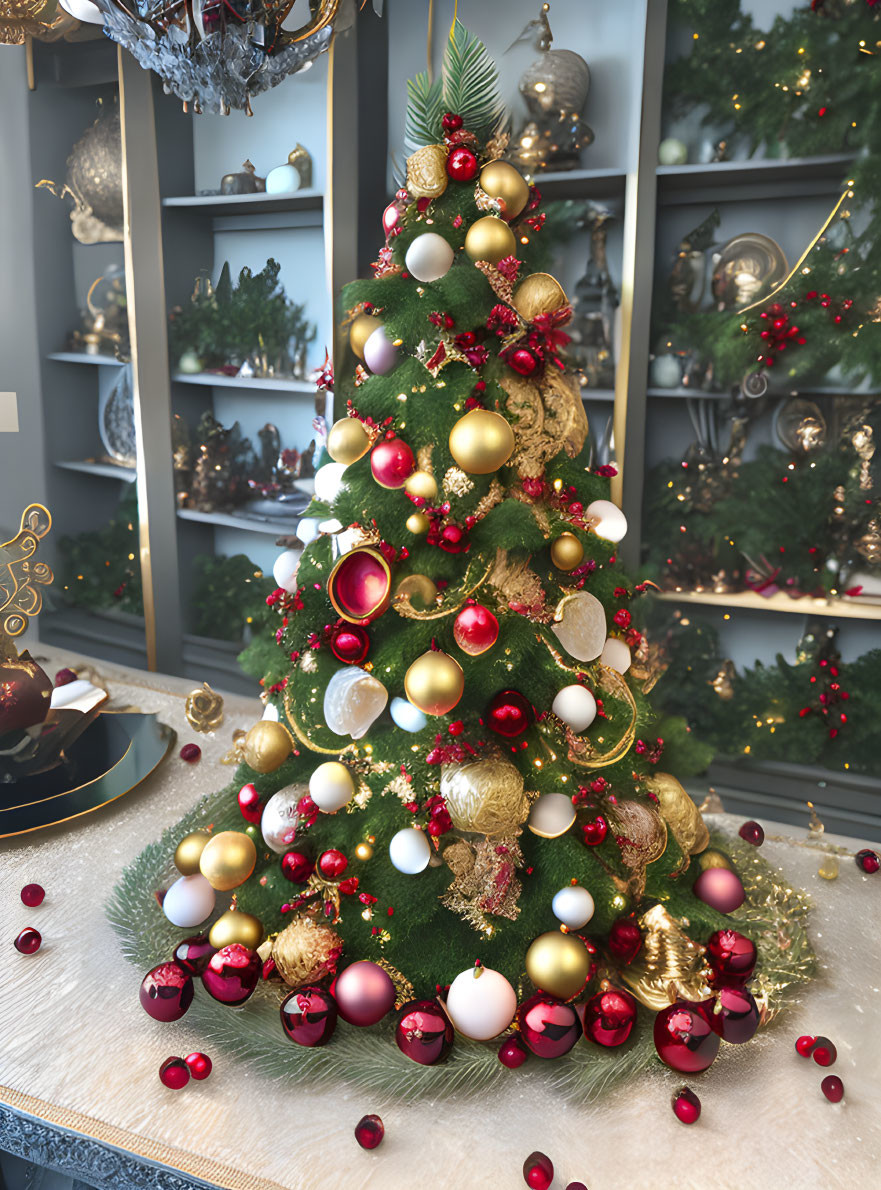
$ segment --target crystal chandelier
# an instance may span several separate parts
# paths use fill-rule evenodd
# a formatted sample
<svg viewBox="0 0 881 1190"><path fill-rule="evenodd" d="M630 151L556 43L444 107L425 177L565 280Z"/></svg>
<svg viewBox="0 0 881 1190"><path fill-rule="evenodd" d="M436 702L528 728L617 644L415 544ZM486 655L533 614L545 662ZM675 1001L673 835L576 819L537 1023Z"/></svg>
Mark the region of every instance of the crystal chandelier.
<svg viewBox="0 0 881 1190"><path fill-rule="evenodd" d="M22 45L29 37L47 41L56 40L78 27L78 23L53 0L0 0L0 45Z"/></svg>

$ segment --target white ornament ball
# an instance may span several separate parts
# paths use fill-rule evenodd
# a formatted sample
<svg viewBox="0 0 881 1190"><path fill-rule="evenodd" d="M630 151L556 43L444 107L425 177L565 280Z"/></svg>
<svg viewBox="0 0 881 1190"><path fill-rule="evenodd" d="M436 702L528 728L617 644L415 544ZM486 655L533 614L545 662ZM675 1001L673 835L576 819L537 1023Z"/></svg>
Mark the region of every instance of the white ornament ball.
<svg viewBox="0 0 881 1190"><path fill-rule="evenodd" d="M626 673L631 664L631 651L627 644L618 638L609 637L606 642L600 656L600 663L622 674Z"/></svg>
<svg viewBox="0 0 881 1190"><path fill-rule="evenodd" d="M559 793L547 793L540 796L532 805L527 823L531 832L543 838L556 838L565 833L575 821L575 809L569 796Z"/></svg>
<svg viewBox="0 0 881 1190"><path fill-rule="evenodd" d="M390 705L390 713L393 720L398 727L407 732L414 733L422 730L426 725L428 720L425 714L406 699L399 697L394 697Z"/></svg>
<svg viewBox="0 0 881 1190"><path fill-rule="evenodd" d="M294 593L297 588L296 577L302 551L290 549L282 552L276 559L273 565L273 578L277 587L282 589L289 593Z"/></svg>
<svg viewBox="0 0 881 1190"><path fill-rule="evenodd" d="M552 709L553 713L577 733L585 731L594 721L597 711L596 701L593 694L585 686L576 683L562 688L553 700Z"/></svg>
<svg viewBox="0 0 881 1190"><path fill-rule="evenodd" d="M659 164L668 166L686 164L688 155L688 151L685 143L677 138L669 137L660 142L659 149Z"/></svg>
<svg viewBox="0 0 881 1190"><path fill-rule="evenodd" d="M413 240L406 252L405 261L406 269L416 280L427 283L437 281L446 275L453 263L454 253L452 246L438 233L424 233Z"/></svg>
<svg viewBox="0 0 881 1190"><path fill-rule="evenodd" d="M361 739L385 709L388 699L388 692L380 681L361 667L348 666L333 674L326 687L324 698L324 719L329 729L339 735L347 735L354 739Z"/></svg>
<svg viewBox="0 0 881 1190"><path fill-rule="evenodd" d="M315 484L315 495L316 499L325 503L332 504L345 486L344 474L347 466L341 463L332 462L322 466L316 471L314 480Z"/></svg>
<svg viewBox="0 0 881 1190"><path fill-rule="evenodd" d="M594 899L586 889L577 885L569 885L559 890L555 895L552 902L552 910L557 919L571 930L577 930L583 928L593 917L595 910Z"/></svg>
<svg viewBox="0 0 881 1190"><path fill-rule="evenodd" d="M296 535L305 547L317 539L321 535L320 522L318 518L309 517L300 519L296 527Z"/></svg>
<svg viewBox="0 0 881 1190"><path fill-rule="evenodd" d="M592 531L601 538L613 543L619 543L627 533L627 523L625 515L617 505L610 501L601 499L590 503L584 513L585 518L591 522Z"/></svg>
<svg viewBox="0 0 881 1190"><path fill-rule="evenodd" d="M380 375L385 375L394 369L398 361L398 349L388 337L384 327L378 327L368 338L364 347L364 363L373 374Z"/></svg>
<svg viewBox="0 0 881 1190"><path fill-rule="evenodd" d="M285 163L270 170L266 175L265 184L266 193L280 195L293 193L299 190L301 185L301 176L293 165Z"/></svg>
<svg viewBox="0 0 881 1190"><path fill-rule="evenodd" d="M682 383L682 366L678 357L671 354L663 354L658 356L652 361L650 374L652 385L656 387L669 389L676 388Z"/></svg>
<svg viewBox="0 0 881 1190"><path fill-rule="evenodd" d="M266 803L261 817L260 828L266 846L277 854L283 854L290 849L295 839L299 820L297 806L300 800L309 790L304 784L296 784L277 791Z"/></svg>
<svg viewBox="0 0 881 1190"><path fill-rule="evenodd" d="M348 804L355 792L355 784L349 769L340 762L331 761L320 764L310 777L309 786L309 793L318 808L326 813L333 813Z"/></svg>
<svg viewBox="0 0 881 1190"><path fill-rule="evenodd" d="M431 853L430 843L425 833L420 828L408 827L397 832L389 842L389 857L392 864L399 872L409 875L419 874L428 866Z"/></svg>
<svg viewBox="0 0 881 1190"><path fill-rule="evenodd" d="M278 708L273 703L269 702L265 705L261 720L265 721L280 722L280 716Z"/></svg>
<svg viewBox="0 0 881 1190"><path fill-rule="evenodd" d="M188 375L194 375L200 373L203 369L202 361L194 351L186 351L180 357L178 361L178 370L182 373Z"/></svg>
<svg viewBox="0 0 881 1190"><path fill-rule="evenodd" d="M498 1036L509 1026L517 1010L517 998L513 987L501 973L486 967L472 967L460 973L453 981L449 989L446 1002L446 1011L455 1028L465 1036L475 1040L485 1041Z"/></svg>
<svg viewBox="0 0 881 1190"><path fill-rule="evenodd" d="M216 898L215 891L204 875L198 874L182 876L173 883L166 893L162 905L163 911L170 922L177 927L190 928L200 925L214 912Z"/></svg>

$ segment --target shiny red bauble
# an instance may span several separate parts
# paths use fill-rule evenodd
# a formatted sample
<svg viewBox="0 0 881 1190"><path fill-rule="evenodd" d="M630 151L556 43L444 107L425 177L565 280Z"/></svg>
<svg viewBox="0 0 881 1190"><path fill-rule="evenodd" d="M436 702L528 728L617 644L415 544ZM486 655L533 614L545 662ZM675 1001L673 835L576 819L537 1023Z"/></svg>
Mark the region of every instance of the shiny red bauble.
<svg viewBox="0 0 881 1190"><path fill-rule="evenodd" d="M681 1122L688 1125L695 1123L699 1119L701 1112L701 1104L697 1095L687 1087L682 1087L672 1096L671 1105L674 1113Z"/></svg>
<svg viewBox="0 0 881 1190"><path fill-rule="evenodd" d="M366 659L370 648L370 638L366 630L362 627L342 622L332 630L330 642L331 651L338 661L351 665L358 665Z"/></svg>
<svg viewBox="0 0 881 1190"><path fill-rule="evenodd" d="M420 1065L433 1065L443 1061L449 1054L453 1041L453 1026L438 1003L431 1000L412 1000L404 1005L398 1013L394 1039L402 1053Z"/></svg>
<svg viewBox="0 0 881 1190"><path fill-rule="evenodd" d="M619 918L612 925L609 932L607 944L607 949L619 966L627 966L636 958L643 946L643 937L638 925L632 918Z"/></svg>
<svg viewBox="0 0 881 1190"><path fill-rule="evenodd" d="M553 1180L554 1174L553 1162L547 1156L539 1151L535 1151L528 1156L524 1162L523 1169L523 1176L527 1186L535 1190L548 1190Z"/></svg>
<svg viewBox="0 0 881 1190"><path fill-rule="evenodd" d="M803 1035L798 1038L795 1043L796 1052L801 1056L805 1058L809 1058L814 1047L817 1043L818 1038L811 1035Z"/></svg>
<svg viewBox="0 0 881 1190"><path fill-rule="evenodd" d="M217 948L211 945L207 933L185 939L177 944L173 952L173 961L192 974L201 974L214 954Z"/></svg>
<svg viewBox="0 0 881 1190"><path fill-rule="evenodd" d="M374 479L381 486L387 489L397 489L403 487L406 481L415 469L415 458L409 445L401 439L394 438L389 440L383 440L376 445L371 454L371 471Z"/></svg>
<svg viewBox="0 0 881 1190"><path fill-rule="evenodd" d="M348 866L348 858L339 849L329 849L320 855L317 865L320 875L327 880L337 880L341 878Z"/></svg>
<svg viewBox="0 0 881 1190"><path fill-rule="evenodd" d="M881 861L876 853L870 849L862 849L855 854L855 861L858 867L866 874L876 874L881 866Z"/></svg>
<svg viewBox="0 0 881 1190"><path fill-rule="evenodd" d="M824 1095L830 1102L839 1103L844 1096L844 1085L841 1079L835 1075L825 1076L821 1083L821 1089Z"/></svg>
<svg viewBox="0 0 881 1190"><path fill-rule="evenodd" d="M715 1032L725 1041L731 1044L741 1044L747 1042L753 1038L759 1026L760 1016L758 1006L752 994L743 987L721 987L710 1015L710 1022Z"/></svg>
<svg viewBox="0 0 881 1190"><path fill-rule="evenodd" d="M724 868L714 868L701 871L693 886L693 893L702 901L721 913L731 914L742 905L745 899L745 891L739 878L735 872Z"/></svg>
<svg viewBox="0 0 881 1190"><path fill-rule="evenodd" d="M746 981L752 974L756 965L757 955L755 944L748 938L735 930L719 930L712 934L706 945L706 957L712 969L714 982L737 981Z"/></svg>
<svg viewBox="0 0 881 1190"><path fill-rule="evenodd" d="M585 1006L583 1026L585 1036L588 1040L605 1047L615 1047L621 1045L629 1038L636 1020L637 1012L637 1002L631 994L621 989L609 988L594 995Z"/></svg>
<svg viewBox="0 0 881 1190"><path fill-rule="evenodd" d="M572 1006L543 993L536 993L519 1007L517 1017L521 1040L530 1051L538 1057L549 1059L559 1057L569 1052L576 1044L582 1033L581 1023L575 1010Z"/></svg>
<svg viewBox="0 0 881 1190"><path fill-rule="evenodd" d="M478 169L478 161L476 155L469 149L462 146L452 149L447 158L446 167L448 176L457 181L464 182L470 181L476 176Z"/></svg>
<svg viewBox="0 0 881 1190"><path fill-rule="evenodd" d="M282 874L291 882L297 884L305 884L315 869L314 861L305 853L298 851L291 851L284 855L281 862Z"/></svg>
<svg viewBox="0 0 881 1190"><path fill-rule="evenodd" d="M201 1052L193 1052L185 1057L184 1061L192 1078L197 1081L202 1081L208 1078L212 1072L213 1066L211 1059L205 1054Z"/></svg>
<svg viewBox="0 0 881 1190"><path fill-rule="evenodd" d="M816 1063L824 1067L832 1066L837 1058L837 1050L835 1046L828 1038L820 1036L816 1038L816 1042L811 1052L811 1055Z"/></svg>
<svg viewBox="0 0 881 1190"><path fill-rule="evenodd" d="M356 1125L354 1131L356 1140L362 1148L370 1150L375 1149L382 1142L384 1135L384 1126L380 1117L374 1113L362 1117Z"/></svg>
<svg viewBox="0 0 881 1190"><path fill-rule="evenodd" d="M751 820L741 825L738 833L741 838L752 845L758 847L764 842L764 831L760 824Z"/></svg>
<svg viewBox="0 0 881 1190"><path fill-rule="evenodd" d="M498 641L499 631L499 624L495 615L487 608L479 604L473 604L465 607L456 617L453 627L454 638L458 647L469 656L478 656L490 649Z"/></svg>
<svg viewBox="0 0 881 1190"><path fill-rule="evenodd" d="M400 221L401 213L399 208L395 202L392 202L384 209L382 217L382 226L386 236L396 228Z"/></svg>
<svg viewBox="0 0 881 1190"><path fill-rule="evenodd" d="M281 1024L287 1037L299 1045L311 1048L326 1045L334 1032L337 1024L338 1012L336 1001L329 991L321 987L311 986L291 992L283 1001L280 1007Z"/></svg>
<svg viewBox="0 0 881 1190"><path fill-rule="evenodd" d="M535 373L539 365L538 357L528 348L518 348L505 355L505 361L512 370L524 377L530 377Z"/></svg>
<svg viewBox="0 0 881 1190"><path fill-rule="evenodd" d="M181 759L190 764L195 764L200 760L202 755L200 746L194 743L189 743L182 746L179 754Z"/></svg>
<svg viewBox="0 0 881 1190"><path fill-rule="evenodd" d="M25 927L15 939L13 944L16 950L25 955L31 955L37 952L40 948L42 941L42 937L39 931L30 927Z"/></svg>
<svg viewBox="0 0 881 1190"><path fill-rule="evenodd" d="M516 1069L525 1063L528 1057L528 1053L522 1042L517 1037L513 1036L503 1040L498 1051L498 1060L509 1069Z"/></svg>
<svg viewBox="0 0 881 1190"><path fill-rule="evenodd" d="M677 1001L658 1013L654 1025L654 1042L659 1057L672 1069L685 1073L696 1073L707 1069L715 1059L719 1050L720 1040L710 1024L709 1006L685 1001Z"/></svg>
<svg viewBox="0 0 881 1190"><path fill-rule="evenodd" d="M222 1003L234 1006L244 1003L254 991L262 973L262 963L257 953L238 943L234 943L221 949L212 956L201 977L204 988L212 997Z"/></svg>
<svg viewBox="0 0 881 1190"><path fill-rule="evenodd" d="M34 883L26 885L22 889L20 895L22 903L28 907L37 907L42 904L45 897L45 891L41 885Z"/></svg>
<svg viewBox="0 0 881 1190"><path fill-rule="evenodd" d="M515 738L525 732L532 722L534 713L531 702L516 690L503 690L492 698L485 712L484 719L487 727L495 733L506 738Z"/></svg>
<svg viewBox="0 0 881 1190"><path fill-rule="evenodd" d="M181 1089L190 1081L190 1071L185 1061L179 1057L169 1057L159 1067L159 1079L167 1088L176 1090Z"/></svg>
<svg viewBox="0 0 881 1190"><path fill-rule="evenodd" d="M606 819L600 814L596 818L584 824L582 828L583 836L583 840L586 846L597 846L603 842L608 832L608 825Z"/></svg>
<svg viewBox="0 0 881 1190"><path fill-rule="evenodd" d="M369 960L360 960L350 965L341 972L333 984L333 993L336 999L340 1015L350 1024L363 1027L378 1023L392 1008L396 998L395 987L388 973L377 964Z"/></svg>
<svg viewBox="0 0 881 1190"><path fill-rule="evenodd" d="M145 1011L155 1020L163 1022L170 1022L178 1020L184 1016L193 1000L194 988L192 974L176 962L165 962L151 969L143 978L139 994L140 1002Z"/></svg>
<svg viewBox="0 0 881 1190"><path fill-rule="evenodd" d="M243 818L250 823L259 825L262 816L263 808L259 793L253 783L246 783L240 790L237 796L238 805Z"/></svg>

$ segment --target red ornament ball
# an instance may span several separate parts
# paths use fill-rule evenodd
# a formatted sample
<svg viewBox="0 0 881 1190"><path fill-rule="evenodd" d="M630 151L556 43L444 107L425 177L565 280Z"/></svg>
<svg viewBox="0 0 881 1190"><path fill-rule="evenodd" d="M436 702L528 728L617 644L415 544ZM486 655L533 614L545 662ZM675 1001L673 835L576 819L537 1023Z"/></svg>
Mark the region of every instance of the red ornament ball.
<svg viewBox="0 0 881 1190"><path fill-rule="evenodd" d="M374 479L382 487L388 489L400 489L415 469L415 458L409 445L401 439L394 438L389 440L383 440L375 446L371 454L371 471Z"/></svg>
<svg viewBox="0 0 881 1190"><path fill-rule="evenodd" d="M164 962L150 970L143 978L139 994L140 1002L145 1011L154 1019L161 1022L172 1022L184 1017L193 999L194 987L191 973L175 962Z"/></svg>
<svg viewBox="0 0 881 1190"><path fill-rule="evenodd" d="M355 1126L354 1132L357 1143L363 1148L370 1150L377 1148L384 1138L384 1126L380 1117L376 1114L364 1115Z"/></svg>
<svg viewBox="0 0 881 1190"><path fill-rule="evenodd" d="M345 968L336 979L332 989L337 1002L339 1013L348 1023L363 1027L378 1023L393 1007L396 996L394 985L388 973L377 964L369 960L360 960Z"/></svg>
<svg viewBox="0 0 881 1190"><path fill-rule="evenodd" d="M299 1045L310 1048L326 1045L334 1032L337 1024L338 1012L336 1001L328 990L314 986L309 986L290 993L283 1001L280 1007L281 1024L287 1037Z"/></svg>
<svg viewBox="0 0 881 1190"><path fill-rule="evenodd" d="M281 862L282 874L291 882L297 884L305 884L315 869L315 865L312 859L305 853L298 851L291 851L284 855Z"/></svg>
<svg viewBox="0 0 881 1190"><path fill-rule="evenodd" d="M403 1005L398 1014L395 1032L395 1040L402 1053L420 1065L433 1065L445 1060L451 1049L453 1041L453 1026L438 1003L431 1000L413 1000Z"/></svg>
<svg viewBox="0 0 881 1190"><path fill-rule="evenodd" d="M876 853L870 849L862 849L855 854L855 861L858 867L866 874L876 874L881 866L881 861Z"/></svg>
<svg viewBox="0 0 881 1190"><path fill-rule="evenodd" d="M643 941L641 932L636 922L630 918L619 918L612 925L609 932L607 946L610 953L619 965L628 966L642 949Z"/></svg>
<svg viewBox="0 0 881 1190"><path fill-rule="evenodd" d="M176 1090L181 1089L187 1084L190 1078L190 1071L185 1061L179 1057L168 1057L159 1068L159 1078L163 1085L170 1089Z"/></svg>
<svg viewBox="0 0 881 1190"><path fill-rule="evenodd" d="M726 868L714 868L701 871L693 887L694 894L702 901L721 913L730 914L742 905L745 899L745 891L737 874Z"/></svg>
<svg viewBox="0 0 881 1190"><path fill-rule="evenodd" d="M756 965L757 955L755 944L748 938L735 930L720 930L712 934L706 945L706 955L712 969L715 982L736 981L746 981L752 974Z"/></svg>
<svg viewBox="0 0 881 1190"><path fill-rule="evenodd" d="M54 682L55 688L64 686L78 680L78 675L73 669L65 667L56 672Z"/></svg>
<svg viewBox="0 0 881 1190"><path fill-rule="evenodd" d="M42 904L45 897L45 890L40 884L32 883L23 887L20 894L21 900L25 906L34 908Z"/></svg>
<svg viewBox="0 0 881 1190"><path fill-rule="evenodd" d="M216 952L210 960L201 976L204 988L212 997L222 1003L234 1006L244 1003L253 992L261 976L262 964L258 954L238 943L234 943Z"/></svg>
<svg viewBox="0 0 881 1190"><path fill-rule="evenodd" d="M184 1060L192 1078L197 1081L202 1081L208 1078L212 1072L213 1066L211 1059L205 1054L201 1052L194 1052L186 1056Z"/></svg>
<svg viewBox="0 0 881 1190"><path fill-rule="evenodd" d="M525 1047L517 1037L512 1036L503 1040L498 1051L498 1060L509 1069L516 1069L525 1063L528 1057L528 1053Z"/></svg>
<svg viewBox="0 0 881 1190"><path fill-rule="evenodd" d="M540 991L524 1002L518 1010L517 1018L522 1042L536 1056L547 1059L557 1058L569 1052L580 1038L582 1030L580 1021L574 1008Z"/></svg>
<svg viewBox="0 0 881 1190"><path fill-rule="evenodd" d="M659 1056L670 1068L685 1073L697 1073L708 1068L718 1054L720 1039L711 1026L709 1014L705 1005L684 1001L677 1001L657 1014L654 1025L654 1043Z"/></svg>
<svg viewBox="0 0 881 1190"><path fill-rule="evenodd" d="M470 149L460 146L451 151L447 158L446 167L448 175L455 181L466 182L471 180L476 176L478 169L478 161L476 156Z"/></svg>
<svg viewBox="0 0 881 1190"><path fill-rule="evenodd" d="M490 649L498 641L499 631L499 624L495 615L487 608L479 604L473 604L465 607L456 617L453 628L455 642L460 649L470 656L478 656Z"/></svg>
<svg viewBox="0 0 881 1190"><path fill-rule="evenodd" d="M722 987L709 1017L713 1029L723 1040L730 1044L742 1044L752 1039L758 1029L760 1016L758 1006L755 999L749 991L741 987Z"/></svg>
<svg viewBox="0 0 881 1190"><path fill-rule="evenodd" d="M809 1035L802 1035L796 1040L795 1045L796 1052L801 1056L805 1058L809 1058L813 1049L817 1042L817 1037Z"/></svg>
<svg viewBox="0 0 881 1190"><path fill-rule="evenodd" d="M600 814L596 818L584 824L582 828L583 834L583 840L586 846L597 846L603 842L608 832L608 825L606 819Z"/></svg>
<svg viewBox="0 0 881 1190"><path fill-rule="evenodd" d="M452 523L443 528L436 544L445 552L455 554L462 552L468 546L468 533L460 526Z"/></svg>
<svg viewBox="0 0 881 1190"><path fill-rule="evenodd" d="M263 806L258 792L253 783L248 783L241 788L237 796L239 808L243 818L250 823L259 825L262 816Z"/></svg>
<svg viewBox="0 0 881 1190"><path fill-rule="evenodd" d="M38 930L28 927L21 931L14 941L15 948L23 955L31 955L37 952L40 948L42 941L42 937Z"/></svg>
<svg viewBox="0 0 881 1190"><path fill-rule="evenodd" d="M821 1089L824 1095L830 1102L837 1103L841 1101L844 1096L844 1085L841 1079L834 1075L829 1075L824 1078L821 1083Z"/></svg>
<svg viewBox="0 0 881 1190"><path fill-rule="evenodd" d="M671 1103L674 1114L683 1123L689 1125L697 1122L701 1113L701 1104L697 1095L687 1087L682 1087L672 1096Z"/></svg>
<svg viewBox="0 0 881 1190"><path fill-rule="evenodd" d="M811 1052L811 1055L816 1063L824 1067L832 1066L837 1058L837 1050L835 1046L828 1038L820 1036L816 1038L816 1042Z"/></svg>
<svg viewBox="0 0 881 1190"><path fill-rule="evenodd" d="M505 357L506 362L511 369L523 377L528 377L534 374L538 367L539 362L537 357L530 349L522 347L509 352Z"/></svg>
<svg viewBox="0 0 881 1190"><path fill-rule="evenodd" d="M751 820L742 824L739 830L739 836L747 842L756 847L760 846L764 841L764 831L760 824Z"/></svg>
<svg viewBox="0 0 881 1190"><path fill-rule="evenodd" d="M533 718L533 709L531 703L521 694L514 690L504 690L493 697L488 706L484 717L488 728L495 733L506 738L515 738L527 730Z"/></svg>
<svg viewBox="0 0 881 1190"><path fill-rule="evenodd" d="M328 880L337 880L341 878L348 866L348 859L339 849L328 849L319 857L317 866L321 876Z"/></svg>
<svg viewBox="0 0 881 1190"><path fill-rule="evenodd" d="M186 938L176 946L173 953L173 961L191 974L201 974L207 966L211 958L216 952L216 948L211 945L207 934Z"/></svg>
<svg viewBox="0 0 881 1190"><path fill-rule="evenodd" d="M187 743L181 748L179 754L181 759L188 763L194 764L200 760L201 756L201 748L196 743Z"/></svg>
<svg viewBox="0 0 881 1190"><path fill-rule="evenodd" d="M554 1168L550 1159L544 1154L539 1151L535 1151L528 1156L524 1162L523 1169L523 1175L525 1183L534 1190L548 1190L553 1180Z"/></svg>
<svg viewBox="0 0 881 1190"><path fill-rule="evenodd" d="M351 665L358 665L366 659L370 648L370 638L366 630L362 627L342 622L334 628L331 636L330 645L333 655L341 662Z"/></svg>
<svg viewBox="0 0 881 1190"><path fill-rule="evenodd" d="M462 116L454 113L445 113L442 119L442 130L447 134L460 130L463 126L464 121Z"/></svg>
<svg viewBox="0 0 881 1190"><path fill-rule="evenodd" d="M609 988L595 994L587 1003L585 1007L583 1026L585 1038L605 1047L615 1047L624 1043L629 1037L635 1023L637 1014L637 1004L635 998L629 993L621 989Z"/></svg>

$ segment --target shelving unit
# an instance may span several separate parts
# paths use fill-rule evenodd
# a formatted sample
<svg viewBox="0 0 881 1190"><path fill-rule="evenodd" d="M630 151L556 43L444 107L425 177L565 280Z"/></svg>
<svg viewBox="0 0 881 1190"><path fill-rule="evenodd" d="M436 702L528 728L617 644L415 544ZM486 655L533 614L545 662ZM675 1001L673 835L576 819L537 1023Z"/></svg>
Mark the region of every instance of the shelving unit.
<svg viewBox="0 0 881 1190"><path fill-rule="evenodd" d="M178 509L177 515L181 520L213 526L217 528L230 528L242 531L267 535L276 538L283 535L292 535L297 521L302 514L291 514L290 518L281 517L269 518L258 518L252 515L221 512L205 512L194 509Z"/></svg>
<svg viewBox="0 0 881 1190"><path fill-rule="evenodd" d="M57 461L53 465L63 470L78 472L83 474L119 480L126 482L134 482L137 474L135 469L110 462L105 462L93 460Z"/></svg>
<svg viewBox="0 0 881 1190"><path fill-rule="evenodd" d="M804 616L821 616L837 619L851 619L868 621L881 620L881 600L860 597L827 599L808 597L794 598L782 592L778 592L766 597L752 591L721 593L706 591L684 591L665 591L654 596L661 601L679 604L696 604L719 608L726 612L745 610L761 613L779 613Z"/></svg>
<svg viewBox="0 0 881 1190"><path fill-rule="evenodd" d="M305 394L315 396L315 385L309 381L290 378L267 378L230 376L218 373L185 373L176 371L171 374L174 383L198 385L214 388L231 388L256 392L285 392Z"/></svg>

